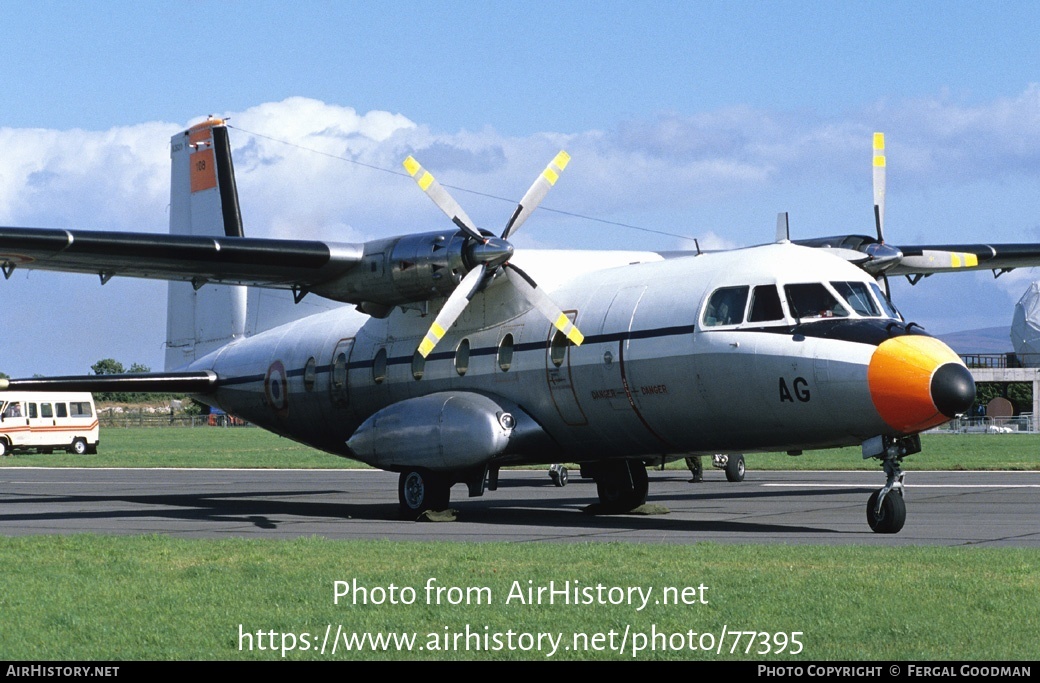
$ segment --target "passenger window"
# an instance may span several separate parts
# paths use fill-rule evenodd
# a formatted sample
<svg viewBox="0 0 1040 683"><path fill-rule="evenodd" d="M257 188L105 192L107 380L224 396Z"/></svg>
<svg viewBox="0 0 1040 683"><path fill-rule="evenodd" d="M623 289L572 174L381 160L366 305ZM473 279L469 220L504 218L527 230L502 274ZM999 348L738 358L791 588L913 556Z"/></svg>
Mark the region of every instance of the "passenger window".
<svg viewBox="0 0 1040 683"><path fill-rule="evenodd" d="M38 417L37 404L33 403L27 403L29 415L27 416L32 419Z"/></svg>
<svg viewBox="0 0 1040 683"><path fill-rule="evenodd" d="M373 366L372 370L373 376L373 381L376 383L381 383L387 378L387 353L385 348L380 348L373 361Z"/></svg>
<svg viewBox="0 0 1040 683"><path fill-rule="evenodd" d="M416 380L420 380L424 376L425 358L418 350L414 353L411 366L413 378Z"/></svg>
<svg viewBox="0 0 1040 683"><path fill-rule="evenodd" d="M314 357L310 357L305 365L303 377L304 388L308 391L312 391L314 388L316 380L316 361Z"/></svg>
<svg viewBox="0 0 1040 683"><path fill-rule="evenodd" d="M557 329L552 338L550 344L550 359L555 367L561 367L566 358L568 339L561 331Z"/></svg>
<svg viewBox="0 0 1040 683"><path fill-rule="evenodd" d="M825 287L822 283L788 284L784 288L793 317L801 319L806 319L840 317L846 317L850 314Z"/></svg>
<svg viewBox="0 0 1040 683"><path fill-rule="evenodd" d="M75 402L70 403L71 415L78 417L92 417L91 405L87 402Z"/></svg>
<svg viewBox="0 0 1040 683"><path fill-rule="evenodd" d="M41 417L46 418L53 418L53 411L52 404L48 403L42 403L40 407L41 409Z"/></svg>
<svg viewBox="0 0 1040 683"><path fill-rule="evenodd" d="M783 320L784 314L778 292L774 285L762 285L754 288L748 322L761 322Z"/></svg>
<svg viewBox="0 0 1040 683"><path fill-rule="evenodd" d="M68 417L67 405L64 403L55 404L56 412L56 416L60 418L64 418Z"/></svg>
<svg viewBox="0 0 1040 683"><path fill-rule="evenodd" d="M514 342L512 334L507 333L503 338L499 346L498 353L498 364L501 370L505 372L509 370L511 366L513 355L513 346Z"/></svg>
<svg viewBox="0 0 1040 683"><path fill-rule="evenodd" d="M702 318L703 327L711 327L727 325L736 325L743 322L749 290L748 286L720 288L712 294Z"/></svg>
<svg viewBox="0 0 1040 683"><path fill-rule="evenodd" d="M346 387L347 379L347 358L345 353L339 353L334 362L332 374L332 382L334 390L341 390Z"/></svg>
<svg viewBox="0 0 1040 683"><path fill-rule="evenodd" d="M455 368L457 373L461 376L465 375L468 370L470 353L470 344L468 339L463 339L457 347L455 357Z"/></svg>
<svg viewBox="0 0 1040 683"><path fill-rule="evenodd" d="M831 282L831 284L837 291L848 303L857 314L867 317L877 317L881 315L880 311L869 292L868 285L862 282Z"/></svg>

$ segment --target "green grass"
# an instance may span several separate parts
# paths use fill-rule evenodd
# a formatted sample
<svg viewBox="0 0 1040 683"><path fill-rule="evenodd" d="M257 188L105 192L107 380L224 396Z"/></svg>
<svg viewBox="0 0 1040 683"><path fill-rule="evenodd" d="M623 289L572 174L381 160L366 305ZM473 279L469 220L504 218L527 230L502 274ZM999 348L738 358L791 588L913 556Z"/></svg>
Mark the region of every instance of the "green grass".
<svg viewBox="0 0 1040 683"><path fill-rule="evenodd" d="M1040 636L1040 551L1028 549L743 546L706 544L683 546L607 544L572 545L363 542L306 538L289 541L185 540L156 536L123 538L79 535L0 539L0 660L282 659L281 651L259 650L258 630L268 646L272 630L280 649L283 633L311 633L318 639L311 650L286 652L286 659L545 659L538 651L360 652L315 653L328 624L354 632L417 632L419 643L454 632L553 632L572 645L574 633L621 633L720 633L725 629L788 634L801 630L801 654L748 655L746 636L731 655L734 638L727 637L722 655L691 650L639 651L635 659L741 659L776 663L818 660L1034 660ZM585 586L652 587L651 602L642 612L632 605L504 604L514 582L525 588L529 580L538 585L571 580ZM352 604L349 595L334 604L334 581L356 581L365 588L415 588L415 604ZM429 605L423 588L431 577L440 587L487 588L492 604ZM702 583L707 604L654 605L665 587L693 587L692 599ZM553 659L633 659L631 636L626 652L560 650ZM254 650L239 650L239 630L253 634Z"/></svg>
<svg viewBox="0 0 1040 683"><path fill-rule="evenodd" d="M76 535L0 538L0 660L279 660L282 651L259 650L261 630L265 647L274 642L302 645L299 633L314 634L310 650L287 652L285 659L544 659L538 651L381 651L316 653L327 625L353 632L416 632L420 643L470 629L478 633L554 632L573 645L574 633L602 634L606 646L613 630L616 645L627 627L630 634L665 633L678 643L687 632L721 634L722 629L787 634L801 630L802 653L758 655L745 652L750 639L727 637L721 655L692 650L640 651L635 659L735 659L782 663L818 660L1034 660L1040 636L1040 550L924 547L833 547L764 545L478 544L366 542L308 538L292 540L185 540L161 536L121 537ZM25 454L0 459L1 466L356 467L360 463L325 454L257 429L131 429L103 429L100 454L91 456ZM1040 435L924 435L924 452L908 458L907 469L1038 469ZM537 585L570 580L590 585L653 587L655 599L666 586L707 586L708 605L649 605L643 612L626 605L504 605L513 581L524 587L529 579ZM862 460L857 449L840 449L792 457L781 454L749 454L749 469L877 469L876 463ZM415 605L333 604L333 582L356 579L365 587L411 586L418 591ZM427 605L422 588L432 576L440 586L488 587L495 602L490 605ZM553 659L633 660L631 636L625 653L587 649L558 651ZM238 650L240 629L253 637L254 650Z"/></svg>
<svg viewBox="0 0 1040 683"><path fill-rule="evenodd" d="M98 455L76 456L64 453L44 454L21 454L0 459L0 466L175 467L336 468L365 467L356 461L327 454L256 428L108 428L102 430ZM922 436L923 452L908 457L904 462L907 470L1040 470L1040 434L927 434ZM795 458L782 453L755 453L745 456L749 470L878 470L877 460L862 460L859 447L807 452ZM686 467L681 459L669 467Z"/></svg>

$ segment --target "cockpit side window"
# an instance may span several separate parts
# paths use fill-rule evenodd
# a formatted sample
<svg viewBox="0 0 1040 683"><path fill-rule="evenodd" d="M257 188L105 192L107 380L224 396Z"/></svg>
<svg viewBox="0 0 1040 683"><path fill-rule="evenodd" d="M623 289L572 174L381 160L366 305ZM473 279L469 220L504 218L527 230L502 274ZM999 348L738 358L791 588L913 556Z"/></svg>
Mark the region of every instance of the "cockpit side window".
<svg viewBox="0 0 1040 683"><path fill-rule="evenodd" d="M754 287L748 322L762 322L784 320L784 314L778 291L774 285L762 285Z"/></svg>
<svg viewBox="0 0 1040 683"><path fill-rule="evenodd" d="M862 282L850 281L852 282L830 282L835 289L846 301L857 314L866 317L879 317L881 313L877 305L870 295L868 285Z"/></svg>
<svg viewBox="0 0 1040 683"><path fill-rule="evenodd" d="M903 317L876 283L871 283L870 286L878 300L888 316L899 320L903 320Z"/></svg>
<svg viewBox="0 0 1040 683"><path fill-rule="evenodd" d="M788 303L791 308L792 315L802 320L809 319L839 317L847 317L849 314L845 307L826 289L822 283L808 283L804 284L789 284L784 287Z"/></svg>
<svg viewBox="0 0 1040 683"><path fill-rule="evenodd" d="M721 288L717 290L712 294L702 317L702 326L707 327L714 327L728 325L737 325L743 322L749 290L748 286Z"/></svg>

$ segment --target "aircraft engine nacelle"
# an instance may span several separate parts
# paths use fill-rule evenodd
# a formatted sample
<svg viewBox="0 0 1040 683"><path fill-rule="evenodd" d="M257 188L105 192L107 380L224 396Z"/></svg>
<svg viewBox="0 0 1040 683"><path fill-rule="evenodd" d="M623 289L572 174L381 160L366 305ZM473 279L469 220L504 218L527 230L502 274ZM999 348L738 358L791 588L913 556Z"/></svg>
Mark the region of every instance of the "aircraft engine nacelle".
<svg viewBox="0 0 1040 683"><path fill-rule="evenodd" d="M383 469L407 467L422 467L434 470L457 470L479 465L497 457L549 439L531 417L509 402L470 392L449 391L407 399L382 409L368 418L346 443L358 459Z"/></svg>
<svg viewBox="0 0 1040 683"><path fill-rule="evenodd" d="M376 317L385 317L393 307L449 297L473 265L467 255L467 239L460 231L442 231L409 235L366 242L361 263L351 271L331 282L320 285L313 290L317 294L339 301L359 303L359 310Z"/></svg>
<svg viewBox="0 0 1040 683"><path fill-rule="evenodd" d="M465 237L460 233L426 233L401 237L390 252L388 267L395 294L401 302L423 301L437 297L447 297L452 293L471 266L464 262Z"/></svg>

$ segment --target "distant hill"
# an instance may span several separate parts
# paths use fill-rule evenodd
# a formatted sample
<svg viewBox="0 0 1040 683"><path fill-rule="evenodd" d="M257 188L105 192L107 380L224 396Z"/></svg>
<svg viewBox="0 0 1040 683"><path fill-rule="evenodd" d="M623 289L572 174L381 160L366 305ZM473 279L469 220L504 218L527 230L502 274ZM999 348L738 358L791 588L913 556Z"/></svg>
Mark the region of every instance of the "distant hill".
<svg viewBox="0 0 1040 683"><path fill-rule="evenodd" d="M1005 353L1014 351L1010 338L1010 326L970 330L937 335L939 339L948 345L958 354L990 354Z"/></svg>

